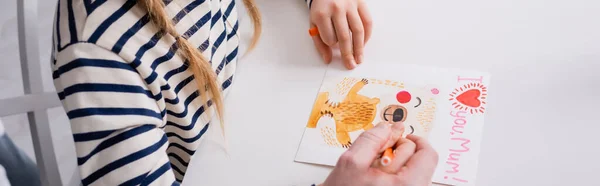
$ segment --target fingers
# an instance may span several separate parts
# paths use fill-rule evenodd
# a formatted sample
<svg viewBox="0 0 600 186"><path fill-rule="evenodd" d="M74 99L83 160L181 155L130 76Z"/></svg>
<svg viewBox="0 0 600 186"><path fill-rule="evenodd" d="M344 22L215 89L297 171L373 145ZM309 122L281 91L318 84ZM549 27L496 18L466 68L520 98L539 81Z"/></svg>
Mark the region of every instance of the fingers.
<svg viewBox="0 0 600 186"><path fill-rule="evenodd" d="M409 140L405 138L401 138L398 142L396 146L396 148L394 152L395 156L396 157L392 163L389 167L394 169L396 173L397 172L401 169L414 154L416 149L416 144L410 140Z"/></svg>
<svg viewBox="0 0 600 186"><path fill-rule="evenodd" d="M409 135L406 137L416 144L416 151L412 157L407 161L405 170L407 174L415 174L428 175L432 175L437 165L438 161L438 154L425 139L415 135Z"/></svg>
<svg viewBox="0 0 600 186"><path fill-rule="evenodd" d="M312 38L315 46L319 52L325 63L328 64L331 62L332 58L332 51L330 47L322 41L321 37L317 35L318 36L313 36Z"/></svg>
<svg viewBox="0 0 600 186"><path fill-rule="evenodd" d="M337 38L333 25L333 23L331 19L331 15L329 15L329 13L322 12L318 12L316 16L311 17L315 20L311 21L317 26L321 40L330 47L334 46L338 41Z"/></svg>
<svg viewBox="0 0 600 186"><path fill-rule="evenodd" d="M417 151L427 149L431 149L433 150L432 146L427 142L427 140L419 136L415 135L407 135L407 137L406 138L414 142L417 146Z"/></svg>
<svg viewBox="0 0 600 186"><path fill-rule="evenodd" d="M395 156L390 165L383 167L385 166L380 166L380 169L385 172L389 173L394 174L398 173L415 152L416 146L416 144L410 140L403 138L398 141L394 151Z"/></svg>
<svg viewBox="0 0 600 186"><path fill-rule="evenodd" d="M365 44L369 39L372 31L372 19L366 5L365 0L358 0L356 1L318 1L311 10L311 21L317 26L322 43L313 38L315 45L321 53L326 62L329 63L330 50L339 46L342 60L347 69L354 69L359 64L364 63L364 48ZM322 44L323 43L328 46L328 50L323 49Z"/></svg>
<svg viewBox="0 0 600 186"><path fill-rule="evenodd" d="M358 168L366 168L370 167L372 163L380 154L388 140L390 136L391 132L389 125L378 125L373 128L369 130L364 132L357 138L353 144L340 158L340 162L344 164L349 164L357 167Z"/></svg>
<svg viewBox="0 0 600 186"><path fill-rule="evenodd" d="M370 39L372 31L373 24L372 18L370 14L365 1L361 0L358 3L358 11L360 18L361 18L364 29L364 38L365 44Z"/></svg>
<svg viewBox="0 0 600 186"><path fill-rule="evenodd" d="M402 123L398 124L392 124L391 127L391 131L390 136L386 143L380 151L379 153L382 153L389 148L393 148L397 146L402 134L404 130L404 127ZM371 166L374 167L382 167L381 162L381 158L377 159L379 160L373 162ZM389 125L389 123L387 122L381 122L375 125L378 125L376 126L383 125Z"/></svg>
<svg viewBox="0 0 600 186"><path fill-rule="evenodd" d="M405 128L403 123L401 122L396 123L392 124L391 130L391 132L392 130L390 139L388 142L385 147L392 147L398 143L401 138ZM383 123L386 124L388 123Z"/></svg>
<svg viewBox="0 0 600 186"><path fill-rule="evenodd" d="M357 64L361 64L363 61L363 50L365 42L364 41L365 33L362 21L358 12L356 11L352 11L348 13L348 22L349 22L352 34L353 44L353 49L354 57L356 61Z"/></svg>
<svg viewBox="0 0 600 186"><path fill-rule="evenodd" d="M354 58L353 51L352 41L349 28L347 19L346 12L336 12L333 18L333 21L336 33L337 38L340 45L341 54L342 59L347 69L354 69L356 66L356 62Z"/></svg>

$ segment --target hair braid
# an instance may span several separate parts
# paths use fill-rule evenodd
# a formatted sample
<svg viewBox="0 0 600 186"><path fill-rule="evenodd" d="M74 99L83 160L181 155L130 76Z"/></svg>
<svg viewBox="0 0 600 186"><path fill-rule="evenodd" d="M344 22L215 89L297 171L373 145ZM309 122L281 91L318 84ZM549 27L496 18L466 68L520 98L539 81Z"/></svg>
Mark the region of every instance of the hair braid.
<svg viewBox="0 0 600 186"><path fill-rule="evenodd" d="M148 12L149 20L159 29L159 33L163 34L167 34L175 38L175 41L178 48L177 54L187 61L189 69L193 74L196 82L199 88L199 92L207 108L206 104L210 97L216 108L217 115L220 119L223 128L223 102L221 94L221 87L217 81L217 74L213 71L209 61L203 55L200 50L194 47L187 39L188 36L182 35L177 32L174 25L164 9L165 7L163 0L137 0L138 4ZM257 7L255 5L254 0L243 0L248 10L254 26L254 34L249 51L256 45L261 33L261 17Z"/></svg>

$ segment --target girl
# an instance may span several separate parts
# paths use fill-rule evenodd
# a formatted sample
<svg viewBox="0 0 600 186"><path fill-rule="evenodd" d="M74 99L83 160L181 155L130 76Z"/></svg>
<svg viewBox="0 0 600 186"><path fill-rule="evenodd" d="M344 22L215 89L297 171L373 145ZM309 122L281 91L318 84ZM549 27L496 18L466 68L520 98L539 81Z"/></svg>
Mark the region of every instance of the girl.
<svg viewBox="0 0 600 186"><path fill-rule="evenodd" d="M236 3L232 0L59 0L56 14L53 41L52 64L54 83L70 121L75 143L80 176L84 185L177 185L183 180L190 158L197 148L199 140L210 125L213 116L219 117L223 108L222 98L233 79L238 57L238 39L237 31L239 27ZM370 17L362 0L307 0L312 25L318 27L321 35L313 37L316 47L326 62L330 62L332 46L339 44L344 62L350 70L362 61L362 49L370 34L371 26ZM261 32L261 17L253 0L242 0L254 24L254 33L250 48L256 45Z"/></svg>

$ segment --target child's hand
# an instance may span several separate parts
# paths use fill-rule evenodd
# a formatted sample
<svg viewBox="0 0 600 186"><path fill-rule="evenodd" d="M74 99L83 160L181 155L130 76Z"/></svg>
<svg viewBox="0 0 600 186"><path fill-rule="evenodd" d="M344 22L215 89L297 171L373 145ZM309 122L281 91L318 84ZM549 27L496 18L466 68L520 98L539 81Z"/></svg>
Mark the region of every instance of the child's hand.
<svg viewBox="0 0 600 186"><path fill-rule="evenodd" d="M364 0L313 0L310 12L311 27L317 27L321 36L314 36L313 39L316 46L326 63L330 63L332 59L332 47L339 43L342 59L348 69L354 69L356 65L362 63L363 59L363 48L371 33L372 25L372 21Z"/></svg>

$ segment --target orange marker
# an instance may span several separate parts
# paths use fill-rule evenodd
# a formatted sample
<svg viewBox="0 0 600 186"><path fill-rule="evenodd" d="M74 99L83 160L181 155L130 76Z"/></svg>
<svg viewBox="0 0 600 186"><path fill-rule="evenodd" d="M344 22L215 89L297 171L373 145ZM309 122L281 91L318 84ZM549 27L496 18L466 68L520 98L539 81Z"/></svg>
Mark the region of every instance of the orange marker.
<svg viewBox="0 0 600 186"><path fill-rule="evenodd" d="M318 28L316 27L312 27L314 28L309 29L309 32L310 36L315 36L319 34Z"/></svg>
<svg viewBox="0 0 600 186"><path fill-rule="evenodd" d="M390 147L385 150L381 159L381 165L386 166L390 164L393 160L395 156L393 152L393 149Z"/></svg>

